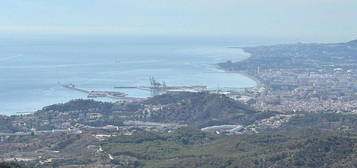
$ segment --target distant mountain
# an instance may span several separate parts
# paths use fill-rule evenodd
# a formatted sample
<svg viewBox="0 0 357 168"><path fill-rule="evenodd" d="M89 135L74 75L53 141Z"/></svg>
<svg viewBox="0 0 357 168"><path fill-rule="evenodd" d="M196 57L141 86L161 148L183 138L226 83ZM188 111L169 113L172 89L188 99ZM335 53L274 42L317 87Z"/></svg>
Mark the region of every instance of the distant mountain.
<svg viewBox="0 0 357 168"><path fill-rule="evenodd" d="M278 70L285 69L290 70L293 68L302 70L306 70L306 68L315 69L321 69L323 65L332 65L344 67L347 69L352 69L354 66L346 66L352 63L356 62L357 56L357 40L355 40L345 43L313 43L309 44L305 43L291 44L285 44L268 46L246 47L242 48L245 52L250 53L251 56L247 59L237 62L233 62L229 61L217 64L221 68L230 71L243 71L257 77L256 73L258 66L260 70Z"/></svg>
<svg viewBox="0 0 357 168"><path fill-rule="evenodd" d="M346 43L348 44L357 45L357 40L353 40L349 42Z"/></svg>

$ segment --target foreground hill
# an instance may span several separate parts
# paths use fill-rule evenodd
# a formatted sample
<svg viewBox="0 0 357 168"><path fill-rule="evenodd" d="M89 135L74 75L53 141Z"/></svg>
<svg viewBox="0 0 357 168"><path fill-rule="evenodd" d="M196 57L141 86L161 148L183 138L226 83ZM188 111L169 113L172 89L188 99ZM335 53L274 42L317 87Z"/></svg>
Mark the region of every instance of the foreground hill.
<svg viewBox="0 0 357 168"><path fill-rule="evenodd" d="M171 132L146 131L139 129L131 129L124 132L110 133L111 137L104 140L95 137L106 133L88 132L76 135L72 134L58 133L38 135L14 136L0 143L0 157L13 157L31 159L27 164L36 167L101 167L130 168L226 168L255 168L259 167L286 168L353 168L357 166L357 134L352 132L324 131L309 129L297 129L288 131L252 134L233 135L229 136L206 133L194 128L185 127Z"/></svg>
<svg viewBox="0 0 357 168"><path fill-rule="evenodd" d="M24 165L14 162L11 162L7 163L0 163L0 168L34 168L29 166Z"/></svg>
<svg viewBox="0 0 357 168"><path fill-rule="evenodd" d="M111 138L102 144L104 149L114 157L113 163L125 167L148 168L185 168L189 167L202 168L255 168L260 167L287 168L352 168L357 166L357 157L356 148L357 142L355 136L338 132L334 132L307 130L296 130L289 132L283 132L268 134L240 135L234 136L216 136L201 132L197 130L184 128L170 134L150 133L139 131L130 136L119 136Z"/></svg>

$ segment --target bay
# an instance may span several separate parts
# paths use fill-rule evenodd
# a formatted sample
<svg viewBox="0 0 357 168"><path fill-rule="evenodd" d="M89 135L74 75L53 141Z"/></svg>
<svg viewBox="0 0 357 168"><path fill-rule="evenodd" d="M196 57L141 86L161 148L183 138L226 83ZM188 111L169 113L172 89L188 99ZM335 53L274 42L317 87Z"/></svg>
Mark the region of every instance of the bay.
<svg viewBox="0 0 357 168"><path fill-rule="evenodd" d="M78 87L90 90L104 90L123 91L134 97L146 97L151 96L149 92L138 90L116 90L113 86L138 86L149 85L149 77L154 77L159 81L165 81L167 85L177 86L186 85L206 85L209 89L228 88L245 88L257 85L254 81L242 75L223 72L215 68L214 64L230 60L239 61L250 56L238 48L229 48L228 46L242 45L242 40L237 42L225 39L194 37L163 37L97 36L58 36L54 37L50 36L38 37L32 37L0 38L0 115L12 115L24 112L32 112L40 109L45 106L58 103L63 103L75 99L85 99L88 95L63 88L59 83L65 84L72 83ZM103 101L115 101L108 99L96 99Z"/></svg>

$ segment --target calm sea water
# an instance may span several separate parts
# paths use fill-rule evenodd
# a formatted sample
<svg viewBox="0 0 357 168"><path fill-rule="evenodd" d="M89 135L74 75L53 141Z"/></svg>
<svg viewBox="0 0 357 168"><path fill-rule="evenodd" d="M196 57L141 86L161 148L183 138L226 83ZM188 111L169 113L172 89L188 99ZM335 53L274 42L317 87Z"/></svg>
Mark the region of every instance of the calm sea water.
<svg viewBox="0 0 357 168"><path fill-rule="evenodd" d="M242 42L236 42L205 38L122 37L29 37L25 38L0 38L0 114L10 115L22 112L32 112L45 106L57 103L63 103L73 99L86 98L86 94L69 90L58 84L59 82L64 84L73 83L78 87L90 90L114 90L113 86L134 86L149 85L149 77L153 76L160 81L164 81L169 85L205 85L212 89L231 87L232 88L242 88L256 86L254 81L238 74L224 73L215 68L213 64L229 60L238 61L247 58L247 54L238 49L229 48L228 46L238 46ZM127 92L129 96L144 97L150 96L149 92L137 90L120 90ZM114 101L107 99L98 99L106 101Z"/></svg>

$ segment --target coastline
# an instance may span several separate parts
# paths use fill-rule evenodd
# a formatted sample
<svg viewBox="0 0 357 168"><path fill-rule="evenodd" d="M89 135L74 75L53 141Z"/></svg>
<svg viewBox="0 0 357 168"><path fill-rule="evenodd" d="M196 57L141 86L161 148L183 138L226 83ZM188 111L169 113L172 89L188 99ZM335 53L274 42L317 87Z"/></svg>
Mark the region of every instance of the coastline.
<svg viewBox="0 0 357 168"><path fill-rule="evenodd" d="M263 82L256 77L252 75L251 76L248 72L240 71L233 71L227 70L222 67L219 65L218 64L220 63L217 63L213 65L218 69L221 70L225 73L235 73L243 76L248 78L252 80L256 83L256 86L252 87L248 87L247 89L251 89L255 88L257 89L263 87L264 87L264 86ZM237 62L240 62L244 61L250 58L251 57L251 53L245 51L244 48L236 47L239 49L244 50L242 51L250 55L246 58L240 61Z"/></svg>
<svg viewBox="0 0 357 168"><path fill-rule="evenodd" d="M246 72L240 71L227 71L227 73L236 73L251 79L256 82L256 86L254 87L251 88L260 88L264 86L262 82L257 78L255 76L251 75Z"/></svg>
<svg viewBox="0 0 357 168"><path fill-rule="evenodd" d="M47 88L41 89L47 92L48 89L52 89L48 91L50 93L47 99L36 101L37 103L33 105L30 101L20 101L22 102L17 101L18 104L21 104L19 111L15 105L14 108L15 110L12 109L8 110L2 110L5 112L0 113L0 115L4 115L8 116L17 115L15 116L21 115L32 114L39 110L40 110L44 107L60 103L64 103L74 99L82 99L80 98L86 99L86 97L80 93L67 93L70 91L65 90L61 92L62 87L57 86L57 83L56 86L44 86ZM249 89L258 88L261 86L261 82L253 76L249 75L249 73L243 72L234 71L230 71L219 66L215 63L220 63L215 61L206 62L212 64L218 69L223 73L237 73L243 76L253 80L253 81L248 80L243 78L244 81L248 81L247 84L243 84L246 86L240 87L239 84L242 83L238 80L230 83L230 85L238 87L237 90L242 91ZM243 54L238 50L242 49L243 53L245 50L241 48L237 48L238 52L234 52L232 56L234 60L234 58L238 57L237 61L243 61L250 58L250 55ZM233 79L231 75L225 75L227 76L221 79L224 79L228 81ZM224 74L220 74L218 78L221 76L225 76ZM57 96L53 96L51 95L58 94L58 100ZM206 84L207 85L211 84L208 81ZM31 107L27 111L27 106ZM61 79L56 79L57 81L61 81ZM183 75L189 75L188 73ZM224 84L227 82L221 82ZM20 109L23 107L25 107L24 109ZM224 61L225 59L219 61ZM102 99L98 101L103 101ZM24 104L28 102L28 104ZM39 94L40 95L43 93ZM46 96L48 95L43 95ZM97 100L99 99L94 99Z"/></svg>
<svg viewBox="0 0 357 168"><path fill-rule="evenodd" d="M262 82L257 78L255 76L251 75L246 72L242 71L230 71L223 68L216 64L214 66L218 69L223 71L225 73L233 73L241 75L248 78L252 80L256 83L256 86L252 87L248 87L247 89L258 88L260 88L264 86Z"/></svg>

